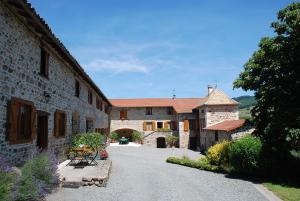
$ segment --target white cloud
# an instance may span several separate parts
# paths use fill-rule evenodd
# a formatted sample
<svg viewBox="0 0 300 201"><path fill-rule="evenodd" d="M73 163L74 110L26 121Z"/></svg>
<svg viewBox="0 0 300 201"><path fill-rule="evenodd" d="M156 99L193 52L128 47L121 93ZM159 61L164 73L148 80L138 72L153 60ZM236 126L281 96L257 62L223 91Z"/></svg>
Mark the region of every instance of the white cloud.
<svg viewBox="0 0 300 201"><path fill-rule="evenodd" d="M141 61L136 58L129 56L124 55L119 58L113 59L97 59L90 62L84 65L83 65L86 70L92 72L98 72L107 71L117 73L127 72L148 73L150 68Z"/></svg>

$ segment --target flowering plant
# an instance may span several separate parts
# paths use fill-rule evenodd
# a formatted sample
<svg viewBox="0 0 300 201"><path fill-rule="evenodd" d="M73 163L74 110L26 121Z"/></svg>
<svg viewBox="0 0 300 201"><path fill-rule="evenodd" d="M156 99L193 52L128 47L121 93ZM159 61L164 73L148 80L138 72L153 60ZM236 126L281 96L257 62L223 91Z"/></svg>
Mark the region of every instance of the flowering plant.
<svg viewBox="0 0 300 201"><path fill-rule="evenodd" d="M101 152L100 150L100 158L103 159L107 159L108 157L108 152L106 150L102 150Z"/></svg>

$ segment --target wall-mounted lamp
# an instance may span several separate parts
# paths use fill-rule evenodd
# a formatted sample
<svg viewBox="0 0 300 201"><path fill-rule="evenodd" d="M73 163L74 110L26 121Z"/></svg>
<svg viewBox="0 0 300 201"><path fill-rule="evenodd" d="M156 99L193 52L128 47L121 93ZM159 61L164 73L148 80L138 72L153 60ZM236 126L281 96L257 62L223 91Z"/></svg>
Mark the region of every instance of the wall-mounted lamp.
<svg viewBox="0 0 300 201"><path fill-rule="evenodd" d="M45 97L45 101L48 103L49 102L51 97L49 93L45 91L44 90L43 96Z"/></svg>

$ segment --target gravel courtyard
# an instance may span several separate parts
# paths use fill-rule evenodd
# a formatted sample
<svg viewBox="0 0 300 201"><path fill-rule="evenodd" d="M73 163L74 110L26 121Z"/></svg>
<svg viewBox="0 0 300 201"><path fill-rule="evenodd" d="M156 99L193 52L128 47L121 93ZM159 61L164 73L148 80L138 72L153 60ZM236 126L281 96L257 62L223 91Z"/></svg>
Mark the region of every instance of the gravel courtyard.
<svg viewBox="0 0 300 201"><path fill-rule="evenodd" d="M111 175L107 187L103 188L95 187L83 187L76 189L64 188L59 191L48 196L47 201L116 201L120 200L135 201L228 201L263 201L267 200L251 183L246 181L235 179L226 178L223 174L218 174L166 163L165 161L168 156L181 156L185 154L192 158L200 157L199 153L188 150L174 149L156 149L143 146L138 148L134 147L109 147L108 151L113 162Z"/></svg>

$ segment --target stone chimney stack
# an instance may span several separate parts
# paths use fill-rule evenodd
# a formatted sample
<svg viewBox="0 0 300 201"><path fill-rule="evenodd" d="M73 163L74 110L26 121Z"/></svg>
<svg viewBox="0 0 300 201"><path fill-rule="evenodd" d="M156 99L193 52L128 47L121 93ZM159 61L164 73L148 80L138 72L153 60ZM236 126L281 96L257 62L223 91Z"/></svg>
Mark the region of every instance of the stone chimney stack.
<svg viewBox="0 0 300 201"><path fill-rule="evenodd" d="M210 95L214 88L213 86L209 85L208 86L208 97Z"/></svg>

